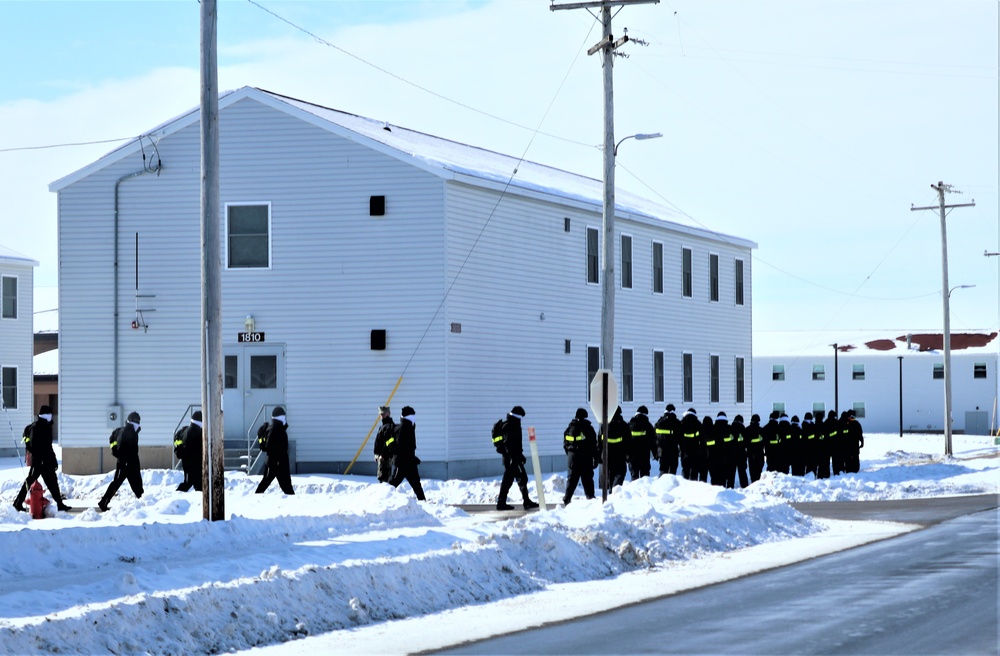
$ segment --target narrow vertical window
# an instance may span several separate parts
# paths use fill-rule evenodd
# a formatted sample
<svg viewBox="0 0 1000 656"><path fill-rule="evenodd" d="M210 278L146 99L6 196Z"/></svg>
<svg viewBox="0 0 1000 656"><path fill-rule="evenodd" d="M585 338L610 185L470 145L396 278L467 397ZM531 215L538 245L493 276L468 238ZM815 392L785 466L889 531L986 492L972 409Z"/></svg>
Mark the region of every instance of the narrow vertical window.
<svg viewBox="0 0 1000 656"><path fill-rule="evenodd" d="M621 285L623 289L632 289L632 240L631 236L625 235L621 235Z"/></svg>
<svg viewBox="0 0 1000 656"><path fill-rule="evenodd" d="M634 397L633 372L633 349L622 349L622 402L632 402Z"/></svg>
<svg viewBox="0 0 1000 656"><path fill-rule="evenodd" d="M587 283L599 283L599 233L597 228L587 228Z"/></svg>
<svg viewBox="0 0 1000 656"><path fill-rule="evenodd" d="M689 403L693 402L693 355L689 353L683 353L683 369L682 392L683 403Z"/></svg>
<svg viewBox="0 0 1000 656"><path fill-rule="evenodd" d="M0 374L0 378L2 378L2 400L3 404L6 409L17 409L18 405L17 372L17 367L2 367L2 374Z"/></svg>
<svg viewBox="0 0 1000 656"><path fill-rule="evenodd" d="M716 355L710 355L710 402L717 403L720 401L720 356Z"/></svg>
<svg viewBox="0 0 1000 656"><path fill-rule="evenodd" d="M664 383L664 355L662 351L653 351L653 374L654 378L653 382L654 398L654 402L662 404L665 398Z"/></svg>
<svg viewBox="0 0 1000 656"><path fill-rule="evenodd" d="M570 232L571 230L571 219L568 217L564 217L564 231L566 232Z"/></svg>
<svg viewBox="0 0 1000 656"><path fill-rule="evenodd" d="M685 247L682 251L682 295L685 297L692 297L693 293L692 262L692 250Z"/></svg>
<svg viewBox="0 0 1000 656"><path fill-rule="evenodd" d="M653 293L663 293L663 243L653 242L652 247L652 289Z"/></svg>
<svg viewBox="0 0 1000 656"><path fill-rule="evenodd" d="M599 347L591 347L593 346L587 348L587 365L588 369L587 374L587 397L589 402L591 400L590 393L590 386L600 367L600 351Z"/></svg>
<svg viewBox="0 0 1000 656"><path fill-rule="evenodd" d="M742 357L737 357L735 361L735 374L736 394L735 401L737 404L741 404L745 402L745 359Z"/></svg>
<svg viewBox="0 0 1000 656"><path fill-rule="evenodd" d="M785 380L785 370L784 365L778 364L772 365L772 381L781 381Z"/></svg>
<svg viewBox="0 0 1000 656"><path fill-rule="evenodd" d="M944 363L938 363L933 365L932 375L933 379L944 379Z"/></svg>
<svg viewBox="0 0 1000 656"><path fill-rule="evenodd" d="M865 380L865 364L853 364L852 367L852 380Z"/></svg>
<svg viewBox="0 0 1000 656"><path fill-rule="evenodd" d="M973 369L973 379L987 379L987 365L984 361L983 363L975 362Z"/></svg>
<svg viewBox="0 0 1000 656"><path fill-rule="evenodd" d="M853 402L852 408L857 419L863 419L865 416L865 402Z"/></svg>
<svg viewBox="0 0 1000 656"><path fill-rule="evenodd" d="M2 276L2 288L0 288L0 297L2 297L2 318L7 319L17 319L17 305L18 281L17 277L9 276Z"/></svg>
<svg viewBox="0 0 1000 656"><path fill-rule="evenodd" d="M735 262L735 304L740 306L744 305L744 261L738 258Z"/></svg>
<svg viewBox="0 0 1000 656"><path fill-rule="evenodd" d="M709 269L709 278L710 300L714 302L719 302L719 256L716 254L710 254Z"/></svg>
<svg viewBox="0 0 1000 656"><path fill-rule="evenodd" d="M821 364L814 364L812 374L812 380L817 381L825 381L825 365Z"/></svg>
<svg viewBox="0 0 1000 656"><path fill-rule="evenodd" d="M238 388L238 358L234 355L226 355L224 358L224 389L234 389Z"/></svg>

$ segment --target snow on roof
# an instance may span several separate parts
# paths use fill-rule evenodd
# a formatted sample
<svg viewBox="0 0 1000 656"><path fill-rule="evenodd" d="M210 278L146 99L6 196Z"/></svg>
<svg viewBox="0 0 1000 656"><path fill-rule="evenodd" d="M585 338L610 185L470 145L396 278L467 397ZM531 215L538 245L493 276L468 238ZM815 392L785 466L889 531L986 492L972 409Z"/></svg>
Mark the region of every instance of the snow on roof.
<svg viewBox="0 0 1000 656"><path fill-rule="evenodd" d="M348 113L253 87L244 87L220 94L219 110L246 98L252 98L278 110L297 116L331 132L412 163L439 176L498 189L509 187L524 193L542 194L586 205L599 210L603 202L603 182L595 179L525 160L423 133L385 122ZM698 225L685 215L624 191L616 190L616 205L619 215L646 222L667 223L680 230L747 248L756 248L756 243L746 239L718 233ZM50 184L50 191L57 191L116 160L140 149L140 140L136 139L115 149L96 162ZM164 123L148 133L154 140L196 122L201 112L196 108Z"/></svg>
<svg viewBox="0 0 1000 656"><path fill-rule="evenodd" d="M0 260L4 260L14 262L21 264L29 264L33 266L37 266L41 263L33 259L16 251L0 245Z"/></svg>
<svg viewBox="0 0 1000 656"><path fill-rule="evenodd" d="M58 349L55 349L33 356L33 373L35 376L42 375L58 375L59 369Z"/></svg>
<svg viewBox="0 0 1000 656"><path fill-rule="evenodd" d="M944 342L942 333L923 330L884 329L880 330L835 331L756 331L753 335L753 355L759 357L806 356L832 356L835 344L839 354L896 356L904 354L919 353L941 354ZM951 332L951 353L973 353L996 354L1000 345L997 332Z"/></svg>

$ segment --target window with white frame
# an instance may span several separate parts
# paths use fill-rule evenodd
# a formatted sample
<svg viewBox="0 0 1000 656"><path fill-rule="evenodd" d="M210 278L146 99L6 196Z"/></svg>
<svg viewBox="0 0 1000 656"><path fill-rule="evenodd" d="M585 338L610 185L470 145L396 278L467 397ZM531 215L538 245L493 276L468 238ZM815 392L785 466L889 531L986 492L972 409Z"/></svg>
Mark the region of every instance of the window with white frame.
<svg viewBox="0 0 1000 656"><path fill-rule="evenodd" d="M653 293L663 293L663 244L658 242L652 242L652 289Z"/></svg>
<svg viewBox="0 0 1000 656"><path fill-rule="evenodd" d="M852 367L852 380L865 380L865 364L853 364Z"/></svg>
<svg viewBox="0 0 1000 656"><path fill-rule="evenodd" d="M709 279L710 301L717 302L719 301L719 288L720 284L719 277L719 256L716 254L709 254Z"/></svg>
<svg viewBox="0 0 1000 656"><path fill-rule="evenodd" d="M600 351L599 347L588 346L587 351L587 365L588 369L587 374L587 397L589 402L591 400L590 393L590 386L600 367Z"/></svg>
<svg viewBox="0 0 1000 656"><path fill-rule="evenodd" d="M2 297L0 316L4 319L17 319L17 305L18 279L14 276L2 276L2 285L0 285L0 297Z"/></svg>
<svg viewBox="0 0 1000 656"><path fill-rule="evenodd" d="M270 268L270 205L265 203L257 204L227 204L226 209L227 255L227 269Z"/></svg>
<svg viewBox="0 0 1000 656"><path fill-rule="evenodd" d="M599 247L599 231L595 228L587 228L587 283L599 283L600 268L599 264L600 260Z"/></svg>
<svg viewBox="0 0 1000 656"><path fill-rule="evenodd" d="M662 403L665 397L664 382L664 355L662 351L653 351L653 374L654 378L653 382L654 398L654 402L658 403Z"/></svg>
<svg viewBox="0 0 1000 656"><path fill-rule="evenodd" d="M693 297L693 273L692 268L693 264L692 255L692 250L689 248L682 248L682 295L685 297Z"/></svg>
<svg viewBox="0 0 1000 656"><path fill-rule="evenodd" d="M783 364L773 364L772 367L772 381L781 381L785 380L785 369Z"/></svg>
<svg viewBox="0 0 1000 656"><path fill-rule="evenodd" d="M987 379L987 364L984 362L975 362L973 368L973 378L978 379Z"/></svg>
<svg viewBox="0 0 1000 656"><path fill-rule="evenodd" d="M622 380L622 402L632 402L634 397L633 356L633 350L623 348L621 354Z"/></svg>
<svg viewBox="0 0 1000 656"><path fill-rule="evenodd" d="M682 383L682 398L684 403L689 403L693 402L693 354L689 353L683 353Z"/></svg>
<svg viewBox="0 0 1000 656"><path fill-rule="evenodd" d="M865 417L865 402L853 402L852 408L857 419L861 419Z"/></svg>
<svg viewBox="0 0 1000 656"><path fill-rule="evenodd" d="M716 355L710 355L710 403L718 403L720 400L720 356Z"/></svg>
<svg viewBox="0 0 1000 656"><path fill-rule="evenodd" d="M3 404L6 409L17 409L18 401L17 367L9 367L5 366L0 369L0 379L2 379L2 400Z"/></svg>
<svg viewBox="0 0 1000 656"><path fill-rule="evenodd" d="M932 376L933 379L944 379L944 363L937 363L933 365Z"/></svg>
<svg viewBox="0 0 1000 656"><path fill-rule="evenodd" d="M735 402L741 404L745 402L745 358L741 357L737 357L735 360L735 379L736 389Z"/></svg>
<svg viewBox="0 0 1000 656"><path fill-rule="evenodd" d="M821 364L814 364L812 367L812 380L817 381L825 381L825 365Z"/></svg>
<svg viewBox="0 0 1000 656"><path fill-rule="evenodd" d="M744 261L741 259L735 259L735 305L744 305Z"/></svg>
<svg viewBox="0 0 1000 656"><path fill-rule="evenodd" d="M621 285L623 289L632 289L632 236L622 234L621 237Z"/></svg>

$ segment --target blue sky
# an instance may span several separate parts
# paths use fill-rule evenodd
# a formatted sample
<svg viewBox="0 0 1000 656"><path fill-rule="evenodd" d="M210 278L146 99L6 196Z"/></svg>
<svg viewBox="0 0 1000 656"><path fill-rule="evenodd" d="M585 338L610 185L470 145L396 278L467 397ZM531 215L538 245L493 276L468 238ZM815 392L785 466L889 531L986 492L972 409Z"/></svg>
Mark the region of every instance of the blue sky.
<svg viewBox="0 0 1000 656"><path fill-rule="evenodd" d="M624 7L613 23L649 45L627 45L628 59L615 60L616 135L662 131L663 139L626 143L618 155L617 185L688 215L707 228L758 242L753 264L754 327L757 331L850 329L941 330L940 229L936 213L908 210L937 202L931 184L941 180L962 191L948 202L976 202L977 208L956 209L948 219L951 285L975 284L952 295L952 329L997 330L1000 323L1000 258L985 258L983 252L1000 250L998 198L998 4L992 0L922 1L663 0L659 4ZM600 29L584 10L550 12L547 0L502 0L489 2L291 2L226 0L219 5L219 87L255 86L598 178L601 174L601 75L599 61L586 55ZM198 3L184 2L0 2L0 58L5 62L0 97L0 190L10 202L0 221L0 243L39 260L36 285L56 285L56 201L47 184L87 165L114 147L113 143L39 150L23 148L135 136L198 105Z"/></svg>

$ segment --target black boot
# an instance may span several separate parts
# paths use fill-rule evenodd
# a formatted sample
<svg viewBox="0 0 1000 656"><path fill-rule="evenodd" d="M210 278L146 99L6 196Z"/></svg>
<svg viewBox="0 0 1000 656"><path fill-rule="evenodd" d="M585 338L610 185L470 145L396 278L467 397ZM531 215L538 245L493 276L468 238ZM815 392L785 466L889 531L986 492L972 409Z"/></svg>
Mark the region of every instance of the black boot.
<svg viewBox="0 0 1000 656"><path fill-rule="evenodd" d="M539 507L539 504L526 497L523 503L523 509L528 510L534 509Z"/></svg>

